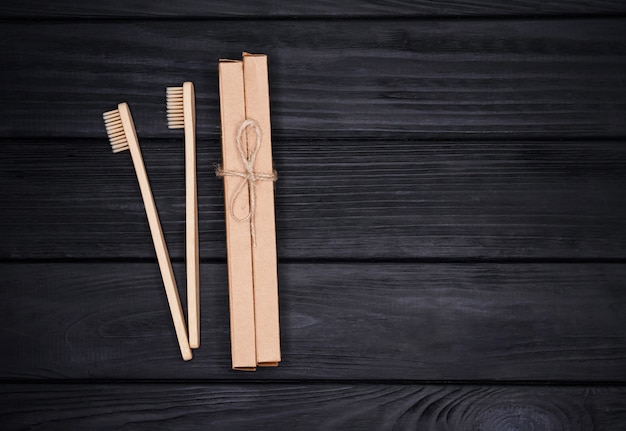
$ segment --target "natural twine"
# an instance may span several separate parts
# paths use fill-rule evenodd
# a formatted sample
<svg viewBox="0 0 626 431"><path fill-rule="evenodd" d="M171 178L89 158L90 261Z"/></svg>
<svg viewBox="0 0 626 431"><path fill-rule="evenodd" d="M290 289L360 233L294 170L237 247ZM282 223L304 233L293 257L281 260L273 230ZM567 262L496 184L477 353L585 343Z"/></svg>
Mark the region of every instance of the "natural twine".
<svg viewBox="0 0 626 431"><path fill-rule="evenodd" d="M256 247L256 231L255 224L256 202L256 183L259 181L277 181L277 174L275 170L271 174L263 173L258 173L254 171L254 167L257 154L261 146L262 140L262 131L258 123L254 120L250 119L246 119L239 127L236 137L237 148L244 168L244 172L228 170L224 170L221 166L217 166L216 175L220 177L232 176L242 178L242 181L235 191L230 202L230 212L233 219L238 222L244 222L250 219L250 229L253 246ZM247 184L249 197L249 209L245 217L238 217L235 213L235 205L239 196L243 191ZM254 146L247 151L242 138L249 127L255 131L256 139Z"/></svg>

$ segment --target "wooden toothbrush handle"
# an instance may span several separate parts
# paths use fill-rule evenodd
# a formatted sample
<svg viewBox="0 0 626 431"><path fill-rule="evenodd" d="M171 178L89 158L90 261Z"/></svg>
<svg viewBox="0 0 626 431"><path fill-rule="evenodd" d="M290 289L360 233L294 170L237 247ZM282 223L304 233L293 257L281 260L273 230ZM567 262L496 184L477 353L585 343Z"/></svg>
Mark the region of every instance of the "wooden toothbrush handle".
<svg viewBox="0 0 626 431"><path fill-rule="evenodd" d="M189 360L193 357L189 344L183 313L172 267L151 189L132 120L128 106L120 103L119 109L124 125L134 166L139 184L159 265L173 322L183 360Z"/></svg>
<svg viewBox="0 0 626 431"><path fill-rule="evenodd" d="M189 343L191 348L198 348L200 344L200 323L199 262L198 215L196 167L196 132L194 88L192 82L184 82L183 87L183 103L185 146L186 207L186 263L187 285Z"/></svg>

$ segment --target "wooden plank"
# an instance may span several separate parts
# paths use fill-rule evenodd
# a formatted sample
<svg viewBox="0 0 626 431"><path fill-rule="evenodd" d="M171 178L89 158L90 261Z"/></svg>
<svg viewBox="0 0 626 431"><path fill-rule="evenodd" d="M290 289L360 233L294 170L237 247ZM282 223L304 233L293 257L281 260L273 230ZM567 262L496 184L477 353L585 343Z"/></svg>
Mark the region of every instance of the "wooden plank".
<svg viewBox="0 0 626 431"><path fill-rule="evenodd" d="M539 16L567 14L592 14L625 13L626 8L623 2L616 0L605 0L601 1L581 0L570 1L552 0L545 1L533 0L488 1L484 0L441 1L435 2L426 0L416 1L345 0L340 2L324 0L314 2L292 1L286 3L273 0L260 0L252 3L239 0L206 2L198 0L188 0L176 2L137 0L131 2L125 1L104 2L84 1L78 3L66 0L51 2L36 0L21 1L17 0L4 0L0 9L0 17L8 18L15 17L55 18L62 17L90 18L99 17L208 17L217 18L284 17L294 18L323 17L335 18L340 17L408 17L510 15L528 15Z"/></svg>
<svg viewBox="0 0 626 431"><path fill-rule="evenodd" d="M624 387L535 387L460 385L403 385L330 383L313 385L295 384L216 384L187 383L170 384L111 384L94 385L58 384L0 385L0 419L5 430L30 429L62 430L73 429L108 430L213 429L246 430L254 429L343 430L379 429L482 430L486 431L517 430L617 430L626 427L626 391Z"/></svg>
<svg viewBox="0 0 626 431"><path fill-rule="evenodd" d="M348 259L478 258L499 259L626 259L626 145L622 142L583 141L561 142L466 142L277 140L274 146L274 161L280 177L276 185L276 213L279 257L293 259L331 258ZM105 135L99 140L49 141L4 141L0 169L0 229L3 233L0 258L154 258L154 252L131 161L127 154L112 155ZM184 172L183 149L179 139L168 141L142 140L145 161L171 256L180 260L184 258ZM220 180L214 176L214 164L220 161L220 141L204 141L198 147L199 212L201 259L224 259L225 253L223 188Z"/></svg>
<svg viewBox="0 0 626 431"><path fill-rule="evenodd" d="M198 134L200 141L218 136L217 60L221 57L237 57L243 49L268 54L269 60L273 137L363 137L462 138L619 137L626 135L626 88L623 77L626 71L626 19L516 20L453 20L219 21L209 20L173 21L5 22L0 29L0 47L6 67L0 70L2 116L0 137L91 137L104 135L100 114L124 99L130 103L140 138L173 136L165 121L165 87L188 79L194 82L197 90Z"/></svg>
<svg viewBox="0 0 626 431"><path fill-rule="evenodd" d="M623 311L626 304L626 264L279 264L279 283L283 361L278 368L242 373L230 370L228 299L225 263L201 265L202 341L191 362L181 361L156 263L81 263L75 264L0 264L4 284L0 292L0 341L6 348L0 358L0 379L74 378L79 379L281 379L312 380L316 379L457 380L550 381L623 381L626 367L626 315ZM182 263L174 268L181 275Z"/></svg>

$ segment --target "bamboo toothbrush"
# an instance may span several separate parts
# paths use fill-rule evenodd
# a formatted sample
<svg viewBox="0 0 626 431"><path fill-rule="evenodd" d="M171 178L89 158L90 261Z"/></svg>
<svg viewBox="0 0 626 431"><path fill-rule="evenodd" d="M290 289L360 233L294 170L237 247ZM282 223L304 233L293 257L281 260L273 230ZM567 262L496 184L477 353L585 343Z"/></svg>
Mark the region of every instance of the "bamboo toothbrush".
<svg viewBox="0 0 626 431"><path fill-rule="evenodd" d="M114 154L129 149L140 188L159 265L173 322L183 360L191 360L192 352L189 345L183 313L170 260L160 222L142 157L134 125L128 105L120 102L118 109L104 113L103 117Z"/></svg>
<svg viewBox="0 0 626 431"><path fill-rule="evenodd" d="M167 96L167 110L168 128L173 129L184 129L185 149L186 204L186 259L189 343L191 348L198 348L200 343L199 294L199 259L197 191L196 172L196 128L194 87L192 82L184 82L182 87L168 87L166 92Z"/></svg>

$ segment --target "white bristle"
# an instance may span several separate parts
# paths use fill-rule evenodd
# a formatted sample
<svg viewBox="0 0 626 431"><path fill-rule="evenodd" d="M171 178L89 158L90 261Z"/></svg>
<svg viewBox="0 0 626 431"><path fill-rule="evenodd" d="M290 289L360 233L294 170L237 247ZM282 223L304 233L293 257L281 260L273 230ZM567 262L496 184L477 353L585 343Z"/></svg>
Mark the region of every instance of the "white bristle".
<svg viewBox="0 0 626 431"><path fill-rule="evenodd" d="M183 87L168 87L166 91L167 99L167 113L168 127L171 129L177 129L184 128L183 96Z"/></svg>
<svg viewBox="0 0 626 431"><path fill-rule="evenodd" d="M119 110L104 112L103 117L108 136L110 141L113 152L115 153L123 151L129 148L124 131L124 129Z"/></svg>

